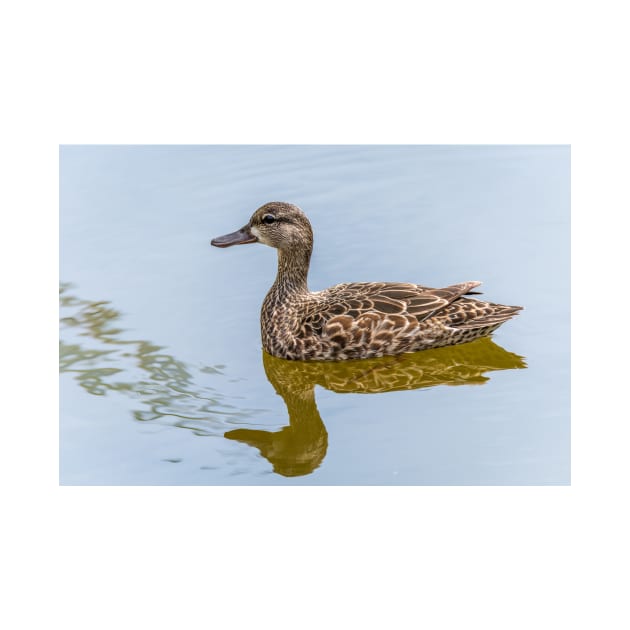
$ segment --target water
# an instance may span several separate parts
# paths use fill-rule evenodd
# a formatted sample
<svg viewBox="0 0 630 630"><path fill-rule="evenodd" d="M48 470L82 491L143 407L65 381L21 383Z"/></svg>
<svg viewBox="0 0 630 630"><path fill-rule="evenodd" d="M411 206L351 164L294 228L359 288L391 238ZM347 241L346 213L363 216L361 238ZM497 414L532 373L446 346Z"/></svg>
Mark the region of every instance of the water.
<svg viewBox="0 0 630 630"><path fill-rule="evenodd" d="M61 484L568 484L570 480L570 233L570 159L568 147L256 146L70 146L60 148L61 283L60 478ZM487 300L526 306L520 316L502 326L490 339L398 358L348 364L295 364L264 356L260 348L259 308L275 274L275 251L258 244L220 250L209 247L210 238L243 226L255 208L271 199L289 201L303 207L313 225L316 240L308 284L313 291L344 281L405 281L437 286L479 279Z"/></svg>

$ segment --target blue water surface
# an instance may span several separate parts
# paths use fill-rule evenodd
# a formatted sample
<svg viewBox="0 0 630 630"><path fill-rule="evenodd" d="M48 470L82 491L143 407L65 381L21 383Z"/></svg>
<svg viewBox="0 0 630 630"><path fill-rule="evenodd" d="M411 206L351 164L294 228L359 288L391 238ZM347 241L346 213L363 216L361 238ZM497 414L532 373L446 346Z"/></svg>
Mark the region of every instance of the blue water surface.
<svg viewBox="0 0 630 630"><path fill-rule="evenodd" d="M570 150L567 146L64 146L60 148L61 324L60 483L65 484L390 484L477 485L569 484L570 476ZM385 380L399 369L414 372L413 388L367 393L352 392L356 377L347 373L285 374L283 365L265 363L260 344L259 307L275 276L276 252L260 244L219 250L209 246L210 239L243 226L257 207L274 199L298 204L312 221L316 241L308 284L313 291L346 281L405 281L438 287L469 280L482 280L485 300L525 306L523 313L493 334L493 345L420 358L402 367L375 366ZM297 387L310 391L292 414L289 408ZM487 366L479 355L493 352L498 365Z"/></svg>

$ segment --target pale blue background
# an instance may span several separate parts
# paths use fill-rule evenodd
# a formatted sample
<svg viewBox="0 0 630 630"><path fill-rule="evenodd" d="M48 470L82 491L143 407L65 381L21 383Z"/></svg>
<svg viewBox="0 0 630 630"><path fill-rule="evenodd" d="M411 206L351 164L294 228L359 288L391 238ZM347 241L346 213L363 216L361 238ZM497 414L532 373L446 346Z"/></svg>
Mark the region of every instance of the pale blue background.
<svg viewBox="0 0 630 630"><path fill-rule="evenodd" d="M125 329L120 338L151 341L189 368L193 391L212 393L229 412L199 421L205 435L176 426L178 420L168 417L156 422L136 422L131 412L143 408L144 400L115 391L101 397L85 392L72 373L61 374L60 479L63 484L563 484L570 482L570 149L565 146L109 146L65 147L60 149L61 281L73 284L72 294L87 300L108 300L122 315L116 324ZM489 373L490 381L481 387L449 387L365 396L316 389L318 407L329 434L328 452L320 468L308 476L289 479L276 474L254 448L221 437L224 430L241 426L274 430L286 424L286 408L265 378L261 362L258 312L275 272L275 251L260 245L220 250L209 247L210 238L242 227L256 207L269 200L287 200L302 207L312 221L316 239L309 285L315 290L343 281L393 280L440 286L467 280L482 280L486 299L527 307L521 316L500 328L494 340L507 350L525 357L529 369ZM118 379L129 381L143 377L132 362L120 357ZM63 340L90 346L91 340L64 328ZM204 366L222 366L219 373L205 373ZM194 396L185 403L194 409L198 401Z"/></svg>

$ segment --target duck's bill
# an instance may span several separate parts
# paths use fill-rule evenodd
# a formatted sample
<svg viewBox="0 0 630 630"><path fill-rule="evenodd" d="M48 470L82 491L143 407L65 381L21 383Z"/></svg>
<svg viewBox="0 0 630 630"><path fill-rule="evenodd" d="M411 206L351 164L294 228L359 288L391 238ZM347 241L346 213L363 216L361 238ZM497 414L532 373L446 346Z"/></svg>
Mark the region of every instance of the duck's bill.
<svg viewBox="0 0 630 630"><path fill-rule="evenodd" d="M211 240L211 245L223 248L241 244L255 243L258 239L251 232L248 225L232 233L215 238Z"/></svg>

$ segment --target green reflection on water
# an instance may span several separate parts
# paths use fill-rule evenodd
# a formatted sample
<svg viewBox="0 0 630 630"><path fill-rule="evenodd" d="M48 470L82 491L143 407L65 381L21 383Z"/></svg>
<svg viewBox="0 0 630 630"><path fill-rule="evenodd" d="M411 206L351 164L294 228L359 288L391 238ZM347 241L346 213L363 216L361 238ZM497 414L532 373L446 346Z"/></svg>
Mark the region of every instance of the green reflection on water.
<svg viewBox="0 0 630 630"><path fill-rule="evenodd" d="M486 371L526 368L523 358L505 350L486 337L469 343L398 356L335 363L288 361L262 353L262 360L268 380L283 399L288 410L289 424L278 431L270 431L242 428L225 432L226 425L242 422L256 414L256 410L237 409L228 404L224 396L214 388L199 382L222 374L220 366L203 366L195 370L148 341L124 339L124 329L115 326L122 315L106 301L87 301L70 294L71 284L60 286L61 328L60 351L60 372L71 374L85 391L98 397L117 391L138 400L139 408L131 412L137 421L166 424L192 430L198 435L224 436L253 446L271 463L275 472L284 476L309 475L323 462L327 451L328 435L316 404L314 390L316 384L337 393L378 393L425 388L440 385L477 385L487 382Z"/></svg>
<svg viewBox="0 0 630 630"><path fill-rule="evenodd" d="M123 339L124 330L115 326L122 314L105 301L85 301L70 294L71 285L63 284L60 288L61 328L60 351L60 372L72 374L80 386L91 395L103 396L111 392L123 393L138 400L141 408L132 411L133 417L140 422L158 422L192 430L199 435L222 435L225 428L225 420L249 417L253 412L234 408L227 404L223 396L212 387L198 384L207 375L221 374L220 366L202 366L195 375L191 368L164 351L162 347L143 340Z"/></svg>
<svg viewBox="0 0 630 630"><path fill-rule="evenodd" d="M276 472L285 476L307 475L320 465L326 455L328 436L315 402L314 387L318 385L338 393L378 393L432 387L438 385L480 385L490 380L483 374L488 371L526 368L523 358L500 347L489 338L482 338L469 343L392 357L333 363L292 361L275 358L263 351L263 363L267 377L277 392L284 400L288 410L290 424L277 432L247 429L238 429L227 432L224 437L244 442L259 449L262 455L271 462Z"/></svg>

